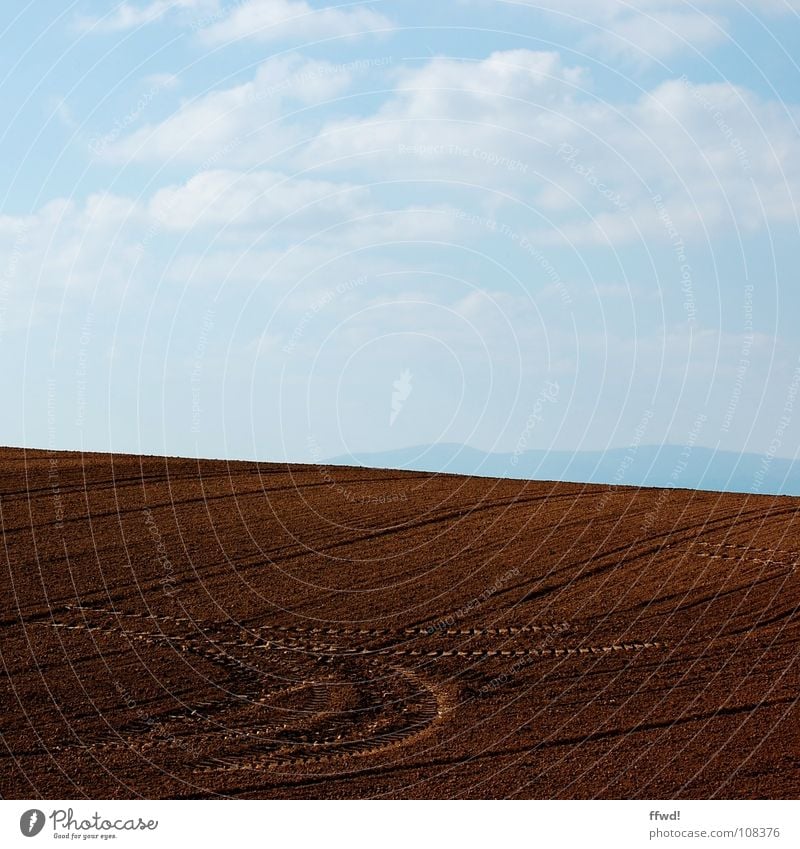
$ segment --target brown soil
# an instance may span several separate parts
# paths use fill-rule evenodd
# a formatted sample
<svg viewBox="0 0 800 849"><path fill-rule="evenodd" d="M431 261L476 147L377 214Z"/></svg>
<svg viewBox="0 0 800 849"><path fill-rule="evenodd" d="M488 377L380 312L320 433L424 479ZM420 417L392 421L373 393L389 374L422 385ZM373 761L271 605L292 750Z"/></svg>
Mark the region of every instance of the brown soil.
<svg viewBox="0 0 800 849"><path fill-rule="evenodd" d="M6 450L0 451L0 516L4 543L0 655L0 795L7 798L258 797L796 798L800 793L798 638L800 499L482 479L374 470Z"/></svg>

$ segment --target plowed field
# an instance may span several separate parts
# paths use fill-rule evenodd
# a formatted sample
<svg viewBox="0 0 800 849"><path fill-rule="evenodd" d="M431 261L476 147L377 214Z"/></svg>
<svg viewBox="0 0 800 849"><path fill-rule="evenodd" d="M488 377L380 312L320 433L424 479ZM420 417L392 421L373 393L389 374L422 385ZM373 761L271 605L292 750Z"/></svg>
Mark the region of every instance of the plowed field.
<svg viewBox="0 0 800 849"><path fill-rule="evenodd" d="M800 794L800 574L800 499L715 493L495 480L391 471L3 449L0 453L0 514L3 572L0 626L0 795L6 798L254 797L797 798Z"/></svg>

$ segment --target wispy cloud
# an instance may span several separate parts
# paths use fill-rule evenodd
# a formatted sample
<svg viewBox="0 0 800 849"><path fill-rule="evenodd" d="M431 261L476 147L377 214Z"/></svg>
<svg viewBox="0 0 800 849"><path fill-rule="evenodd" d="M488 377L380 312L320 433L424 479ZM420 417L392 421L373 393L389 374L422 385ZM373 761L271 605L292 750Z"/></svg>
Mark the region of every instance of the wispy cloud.
<svg viewBox="0 0 800 849"><path fill-rule="evenodd" d="M231 3L220 0L152 0L144 4L123 2L103 16L85 16L78 19L79 29L102 33L122 32L162 20L174 13L183 13L182 22L206 43L217 44L244 39L266 42L300 37L303 41L340 36L355 36L392 29L392 22L388 17L364 6L313 6L305 0L237 0Z"/></svg>
<svg viewBox="0 0 800 849"><path fill-rule="evenodd" d="M159 161L174 159L184 162L203 163L228 146L229 152L223 165L246 162L261 162L301 140L304 132L316 131L324 119L305 112L302 119L286 120L286 112L309 105L320 107L349 88L356 75L367 71L377 72L369 62L340 64L312 59L294 53L269 59L262 63L251 80L226 88L220 88L183 103L177 111L157 124L147 126L118 139L104 150L105 157L118 161Z"/></svg>
<svg viewBox="0 0 800 849"><path fill-rule="evenodd" d="M350 6L346 8L331 6L312 7L306 0L247 0L232 7L228 14L223 9L219 16L212 16L212 22L200 31L204 40L211 43L220 43L242 39L251 39L264 42L299 37L304 41L341 36L356 36L389 29L393 26L389 18L364 6Z"/></svg>
<svg viewBox="0 0 800 849"><path fill-rule="evenodd" d="M798 0L739 0L735 4L724 0L521 0L521 4L550 15L552 19L582 34L583 46L614 56L632 58L638 62L664 60L678 53L711 47L730 38L731 16L739 12L772 15L795 14L800 7Z"/></svg>
<svg viewBox="0 0 800 849"><path fill-rule="evenodd" d="M177 11L208 11L217 7L217 0L152 0L152 2L142 5L125 2L120 4L103 16L86 16L79 18L78 25L80 29L111 33L124 31L136 28L162 19L170 13Z"/></svg>

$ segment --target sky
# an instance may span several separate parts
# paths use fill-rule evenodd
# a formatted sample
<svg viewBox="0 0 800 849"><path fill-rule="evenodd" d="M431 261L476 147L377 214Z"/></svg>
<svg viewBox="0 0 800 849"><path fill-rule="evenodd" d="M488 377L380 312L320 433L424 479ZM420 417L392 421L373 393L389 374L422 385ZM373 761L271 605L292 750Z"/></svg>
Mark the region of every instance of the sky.
<svg viewBox="0 0 800 849"><path fill-rule="evenodd" d="M794 459L800 450L800 352L796 198L800 195L800 0L463 0L325 3L312 0L142 0L138 2L64 2L43 16L41 3L8 0L0 11L0 81L5 117L0 135L0 443L26 447L311 462L329 457L447 441L489 451L532 449L585 450L669 442Z"/></svg>

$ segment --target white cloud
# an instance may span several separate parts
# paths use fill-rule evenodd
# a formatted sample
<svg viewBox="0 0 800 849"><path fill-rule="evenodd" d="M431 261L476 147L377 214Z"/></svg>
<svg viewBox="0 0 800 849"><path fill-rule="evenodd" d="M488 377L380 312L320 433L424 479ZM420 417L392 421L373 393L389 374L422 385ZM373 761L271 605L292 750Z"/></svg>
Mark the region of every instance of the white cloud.
<svg viewBox="0 0 800 849"><path fill-rule="evenodd" d="M125 285L139 260L136 244L147 223L146 215L139 205L131 199L107 193L95 193L80 203L63 198L49 202L32 215L0 220L0 252L14 256L14 272L9 287L13 294L13 305L17 312L24 311L38 292L104 290ZM38 302L52 307L58 302L46 295Z"/></svg>
<svg viewBox="0 0 800 849"><path fill-rule="evenodd" d="M603 31L592 34L587 40L589 44L601 47L608 53L621 55L632 54L638 58L665 59L677 51L693 49L699 50L726 40L726 24L723 19L693 11L656 9L650 14L629 14L613 19Z"/></svg>
<svg viewBox="0 0 800 849"><path fill-rule="evenodd" d="M197 164L199 174L181 189L165 189L156 202L174 198L177 221L219 221L233 214L273 221L308 202L316 206L322 193L345 191L328 209L353 197L352 187L366 179L429 183L428 205L459 203L452 196L464 184L471 184L472 198L490 217L518 216L515 228L548 244L622 244L644 237L668 238L663 213L652 197L660 194L670 220L685 239L702 238L705 231L752 232L766 225L794 220L796 195L800 189L800 163L795 156L798 112L729 84L696 85L685 79L665 82L632 102L614 104L597 97L587 69L565 63L558 53L514 50L494 53L479 62L436 57L422 65L394 72L395 90L371 115L323 122L323 116L304 109L351 89L356 69L292 55L263 62L251 81L189 101L162 123L142 129L110 145L104 154L117 159L181 160ZM313 173L270 197L275 169ZM227 173L263 163L247 180Z"/></svg>
<svg viewBox="0 0 800 849"><path fill-rule="evenodd" d="M735 3L724 0L557 0L522 0L523 5L551 14L554 21L584 32L583 46L600 50L611 55L633 57L636 61L662 60L680 51L703 50L728 38L731 28L730 17L738 12L752 12L756 14L782 15L795 13L800 7L798 0L739 0Z"/></svg>
<svg viewBox="0 0 800 849"><path fill-rule="evenodd" d="M530 218L541 212L542 225L578 241L616 244L637 238L637 233L665 235L665 228L653 196L661 195L672 220L686 238L703 237L703 230L752 231L765 225L795 221L795 200L800 191L800 163L794 154L800 110L768 101L745 89L728 84L695 85L687 80L666 81L634 102L615 104L596 97L586 71L565 65L556 54L517 50L493 54L480 63L440 58L400 75L394 95L370 116L330 122L298 157L305 166L334 161L345 174L352 170L407 180L439 180L440 191L456 191L460 183L470 183L489 211L516 206Z"/></svg>
<svg viewBox="0 0 800 849"><path fill-rule="evenodd" d="M364 214L368 197L368 190L348 184L289 177L276 172L264 171L247 173L219 170L209 170L196 175L183 185L164 188L156 193L149 205L150 215L170 230L187 230L199 227L225 228L235 232L254 226L261 228L281 224L281 234L287 229L295 230L299 226L320 225Z"/></svg>
<svg viewBox="0 0 800 849"><path fill-rule="evenodd" d="M419 204L388 209L376 203L368 188L333 182L292 177L275 172L240 172L215 170L200 173L184 183L159 190L150 198L133 199L106 193L95 193L82 202L58 198L27 217L0 216L0 254L9 258L5 269L0 269L0 302L5 298L14 309L2 309L2 326L7 326L10 312L20 316L34 301L55 310L65 293L97 293L113 299L129 286L146 286L149 298L161 279L172 287L260 284L267 279L269 289L277 294L299 284L301 292L367 273L397 271L404 263L381 254L389 245L452 238L457 230L453 210Z"/></svg>
<svg viewBox="0 0 800 849"><path fill-rule="evenodd" d="M120 32L139 27L161 19L171 12L192 10L197 11L216 7L216 0L152 0L154 1L141 6L127 2L121 3L110 12L102 17L81 17L78 22L80 28L84 30L92 30L96 32Z"/></svg>
<svg viewBox="0 0 800 849"><path fill-rule="evenodd" d="M355 36L388 29L393 25L388 18L365 7L351 6L344 8L327 6L315 8L303 0L249 0L232 7L232 11L226 16L212 16L213 23L202 30L202 37L207 42L216 44L241 39L252 39L265 42L298 37L306 41L344 36Z"/></svg>
<svg viewBox="0 0 800 849"><path fill-rule="evenodd" d="M285 112L311 104L323 103L349 88L355 72L353 66L308 59L293 54L270 59L261 64L252 80L187 101L172 116L157 124L147 126L107 147L103 155L118 161L141 160L162 161L177 158L210 167L222 156L226 163L263 162L303 137L299 121L289 122L283 120Z"/></svg>
<svg viewBox="0 0 800 849"><path fill-rule="evenodd" d="M400 72L393 95L370 116L329 122L299 157L306 166L333 160L343 167L359 166L376 175L389 173L396 177L428 177L463 181L484 179L496 187L519 185L519 172L529 170L541 152L537 141L543 128L549 135L570 123L566 116L577 113L579 92L591 84L583 68L565 65L557 53L516 50L494 53L482 61L467 61L437 57L420 67Z"/></svg>

